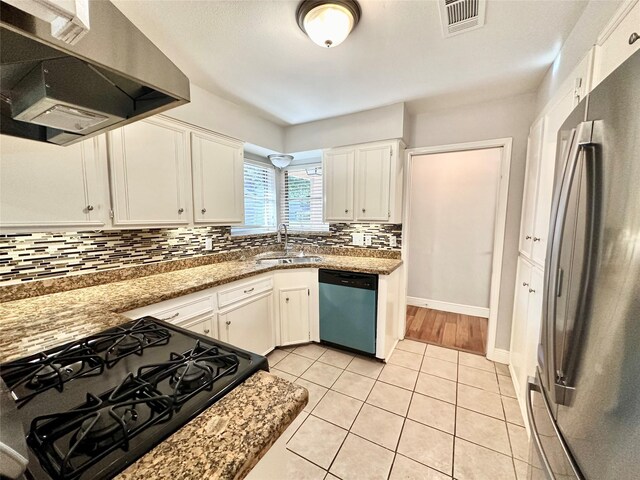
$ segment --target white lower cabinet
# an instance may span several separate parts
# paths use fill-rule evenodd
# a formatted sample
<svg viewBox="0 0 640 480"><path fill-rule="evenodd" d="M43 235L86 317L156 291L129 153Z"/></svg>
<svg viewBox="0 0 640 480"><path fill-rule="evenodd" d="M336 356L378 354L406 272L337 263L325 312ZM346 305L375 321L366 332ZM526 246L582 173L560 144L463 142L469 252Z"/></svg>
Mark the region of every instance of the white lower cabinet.
<svg viewBox="0 0 640 480"><path fill-rule="evenodd" d="M265 354L272 350L275 346L272 324L273 324L273 304L273 292L267 292L231 306L219 312L218 317L220 340L254 353Z"/></svg>
<svg viewBox="0 0 640 480"><path fill-rule="evenodd" d="M309 289L305 287L299 288L284 289L279 290L279 307L280 345L285 345L308 342L310 341L309 304Z"/></svg>
<svg viewBox="0 0 640 480"><path fill-rule="evenodd" d="M214 314L209 314L178 323L175 324L180 327L202 335L210 336L215 339L218 339L218 330L217 316Z"/></svg>
<svg viewBox="0 0 640 480"><path fill-rule="evenodd" d="M525 392L528 376L534 375L537 362L537 349L539 340L542 317L542 305L544 281L543 270L533 265L526 259L521 256L518 259L518 265L511 333L510 362L512 376L523 415L525 414Z"/></svg>

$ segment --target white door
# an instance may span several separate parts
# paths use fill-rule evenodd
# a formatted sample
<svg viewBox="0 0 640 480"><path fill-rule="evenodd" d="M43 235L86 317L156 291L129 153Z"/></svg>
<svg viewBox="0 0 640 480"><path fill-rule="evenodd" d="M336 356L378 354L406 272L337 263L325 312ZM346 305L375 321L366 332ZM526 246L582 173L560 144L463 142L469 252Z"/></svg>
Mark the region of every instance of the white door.
<svg viewBox="0 0 640 480"><path fill-rule="evenodd" d="M0 224L3 228L8 227L102 227L107 214L105 179L103 171L106 159L106 147L103 135L67 147L2 135L0 143Z"/></svg>
<svg viewBox="0 0 640 480"><path fill-rule="evenodd" d="M309 294L309 289L306 287L299 288L283 289L279 290L280 340L280 345L310 342Z"/></svg>
<svg viewBox="0 0 640 480"><path fill-rule="evenodd" d="M513 313L511 331L510 364L516 376L516 381L521 391L526 383L526 367L528 323L528 315L529 303L531 295L528 289L532 289L531 282L531 276L532 266L527 260L519 256L518 261Z"/></svg>
<svg viewBox="0 0 640 480"><path fill-rule="evenodd" d="M164 120L150 119L136 122L119 129L109 132L110 152L111 180L115 225L146 225L155 226L188 224L190 216L190 200L188 174L188 131L180 125Z"/></svg>
<svg viewBox="0 0 640 480"><path fill-rule="evenodd" d="M273 292L259 296L223 311L219 312L219 333L222 340L230 344L254 353L265 354L272 350L275 346L273 337L272 320L272 304Z"/></svg>
<svg viewBox="0 0 640 480"><path fill-rule="evenodd" d="M356 215L357 221L387 221L390 217L390 206L391 156L392 150L390 145L381 146L359 147L357 151L356 164L357 194Z"/></svg>
<svg viewBox="0 0 640 480"><path fill-rule="evenodd" d="M348 150L342 150L325 152L323 158L323 163L324 207L324 217L325 221L336 221L341 222L354 220L354 160L355 154L353 149Z"/></svg>
<svg viewBox="0 0 640 480"><path fill-rule="evenodd" d="M536 202L538 186L538 179L543 136L544 117L536 122L531 128L528 142L526 172L521 223L519 250L530 259L532 255L534 231Z"/></svg>
<svg viewBox="0 0 640 480"><path fill-rule="evenodd" d="M244 217L243 147L239 142L201 133L191 132L191 149L193 176L194 216L196 223L217 223L226 224L243 223Z"/></svg>

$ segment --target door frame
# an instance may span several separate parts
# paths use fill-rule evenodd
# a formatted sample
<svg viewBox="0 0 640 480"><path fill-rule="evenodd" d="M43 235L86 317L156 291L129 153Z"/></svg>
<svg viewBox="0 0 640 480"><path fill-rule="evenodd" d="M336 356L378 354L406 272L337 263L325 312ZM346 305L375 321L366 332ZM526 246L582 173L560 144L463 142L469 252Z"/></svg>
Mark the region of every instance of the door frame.
<svg viewBox="0 0 640 480"><path fill-rule="evenodd" d="M512 152L512 137L494 139L437 146L412 148L405 151L405 170L403 207L402 258L408 263L411 204L410 197L413 157L424 155L459 152L493 148L502 148L499 185L498 189L496 218L494 228L494 236L490 290L488 328L486 351L486 356L491 360L507 363L509 358L508 351L495 348L499 304L505 241L507 209ZM404 303L404 313L401 317L401 338L404 338L406 329L406 311L408 280L408 266L404 271L404 291L402 296Z"/></svg>

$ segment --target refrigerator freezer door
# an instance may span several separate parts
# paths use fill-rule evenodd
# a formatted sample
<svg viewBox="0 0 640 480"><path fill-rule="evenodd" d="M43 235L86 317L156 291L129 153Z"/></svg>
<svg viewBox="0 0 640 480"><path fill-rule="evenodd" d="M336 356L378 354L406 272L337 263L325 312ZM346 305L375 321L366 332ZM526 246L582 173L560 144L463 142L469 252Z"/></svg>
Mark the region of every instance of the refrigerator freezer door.
<svg viewBox="0 0 640 480"><path fill-rule="evenodd" d="M597 87L589 96L587 120L593 124L591 143L594 147L589 152L580 177L582 184L576 204L576 229L571 278L566 288L569 295L565 318L561 359L557 367L561 369L571 394L557 403L556 424L585 479L630 479L639 477L640 439L640 263L640 50L632 56Z"/></svg>

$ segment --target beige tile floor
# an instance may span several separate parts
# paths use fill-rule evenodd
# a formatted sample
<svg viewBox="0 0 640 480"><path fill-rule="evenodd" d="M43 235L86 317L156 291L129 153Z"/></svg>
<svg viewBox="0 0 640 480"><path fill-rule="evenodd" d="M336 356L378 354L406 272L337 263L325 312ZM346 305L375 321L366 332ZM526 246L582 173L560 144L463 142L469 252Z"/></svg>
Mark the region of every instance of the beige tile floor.
<svg viewBox="0 0 640 480"><path fill-rule="evenodd" d="M305 409L278 441L286 444L287 472L290 479L394 480L407 479L508 480L525 478L528 440L508 370L505 365L495 364L482 357L409 340L401 341L386 364L313 344L287 349L277 349L268 356L272 372L309 389L310 399Z"/></svg>

